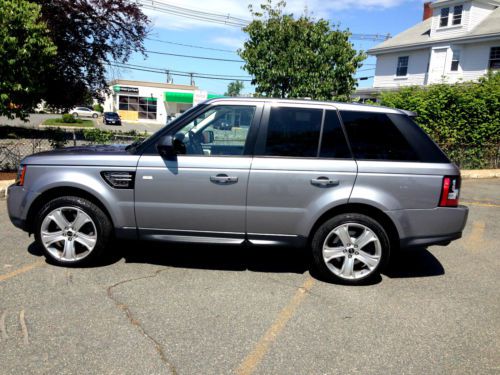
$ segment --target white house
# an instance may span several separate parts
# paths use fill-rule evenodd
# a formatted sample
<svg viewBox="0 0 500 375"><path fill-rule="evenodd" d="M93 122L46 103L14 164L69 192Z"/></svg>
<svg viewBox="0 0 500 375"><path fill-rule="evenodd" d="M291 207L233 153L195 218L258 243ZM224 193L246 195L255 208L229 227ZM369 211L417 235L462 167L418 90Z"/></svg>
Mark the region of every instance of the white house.
<svg viewBox="0 0 500 375"><path fill-rule="evenodd" d="M368 54L376 56L377 60L373 88L388 89L406 85L425 85L442 82L453 83L459 81L474 80L487 73L488 69L500 69L500 0L439 0L424 4L423 21L369 50Z"/></svg>

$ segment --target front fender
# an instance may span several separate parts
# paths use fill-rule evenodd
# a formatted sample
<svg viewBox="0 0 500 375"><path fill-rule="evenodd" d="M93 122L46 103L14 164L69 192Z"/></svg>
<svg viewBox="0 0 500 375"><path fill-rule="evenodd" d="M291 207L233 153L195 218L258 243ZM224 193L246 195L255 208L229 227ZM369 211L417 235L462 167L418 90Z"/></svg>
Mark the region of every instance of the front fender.
<svg viewBox="0 0 500 375"><path fill-rule="evenodd" d="M48 166L30 165L26 177L25 187L27 194L23 211L23 218L26 218L29 208L33 202L39 195L43 195L55 189L70 188L80 189L91 195L101 202L109 214L114 224L115 228L128 227L136 227L134 208L134 193L133 189L114 189L105 182L99 173L104 170L130 171L131 167L110 167L78 166L73 167L61 166Z"/></svg>

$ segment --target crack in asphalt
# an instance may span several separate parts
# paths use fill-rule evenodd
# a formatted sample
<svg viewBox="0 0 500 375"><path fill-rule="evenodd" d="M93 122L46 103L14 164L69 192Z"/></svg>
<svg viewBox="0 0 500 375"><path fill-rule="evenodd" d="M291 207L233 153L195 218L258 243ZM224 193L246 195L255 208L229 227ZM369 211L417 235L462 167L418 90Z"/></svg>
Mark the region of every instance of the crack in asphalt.
<svg viewBox="0 0 500 375"><path fill-rule="evenodd" d="M177 375L177 371L175 367L168 359L163 349L161 344L153 337L149 334L141 324L133 315L130 309L126 304L121 302L113 295L112 290L116 287L128 283L144 279L154 278L160 274L160 273L169 270L168 269L160 269L156 271L151 275L135 278L123 280L112 285L107 288L107 294L109 298L113 301L118 308L124 312L129 322L139 330L141 334L153 343L161 361L165 364L173 375Z"/></svg>

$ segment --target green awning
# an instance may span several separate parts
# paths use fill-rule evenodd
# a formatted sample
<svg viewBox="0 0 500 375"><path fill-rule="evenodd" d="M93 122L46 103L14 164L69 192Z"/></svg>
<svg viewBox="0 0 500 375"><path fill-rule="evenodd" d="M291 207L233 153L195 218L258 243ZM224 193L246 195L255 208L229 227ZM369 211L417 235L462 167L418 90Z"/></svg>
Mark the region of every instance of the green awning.
<svg viewBox="0 0 500 375"><path fill-rule="evenodd" d="M207 99L224 98L225 97L224 95L212 94L208 94L207 97Z"/></svg>
<svg viewBox="0 0 500 375"><path fill-rule="evenodd" d="M184 103L193 104L194 94L192 93L170 92L169 92L165 92L164 96L166 102Z"/></svg>

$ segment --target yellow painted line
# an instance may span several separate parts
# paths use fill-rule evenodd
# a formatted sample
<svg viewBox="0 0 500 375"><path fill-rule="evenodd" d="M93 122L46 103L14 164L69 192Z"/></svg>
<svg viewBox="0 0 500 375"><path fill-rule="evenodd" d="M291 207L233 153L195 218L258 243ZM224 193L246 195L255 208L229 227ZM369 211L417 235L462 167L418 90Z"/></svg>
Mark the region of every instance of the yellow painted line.
<svg viewBox="0 0 500 375"><path fill-rule="evenodd" d="M252 351L247 356L236 370L236 375L249 375L253 373L268 351L271 345L276 339L305 297L307 292L311 289L315 282L316 281L309 276L297 291L286 307L281 310L273 324L271 326L261 338Z"/></svg>
<svg viewBox="0 0 500 375"><path fill-rule="evenodd" d="M472 201L470 202L464 201L466 202L460 202L461 204L468 205L483 207L491 207L500 208L500 204L486 203L480 202L476 202Z"/></svg>
<svg viewBox="0 0 500 375"><path fill-rule="evenodd" d="M485 226L486 226L484 221L477 221L473 222L471 231L468 235L464 240L465 246L468 250L478 250L482 245L484 238Z"/></svg>
<svg viewBox="0 0 500 375"><path fill-rule="evenodd" d="M41 260L34 263L25 266L6 274L0 275L0 282L4 281L24 273L41 266L45 264L45 262Z"/></svg>

